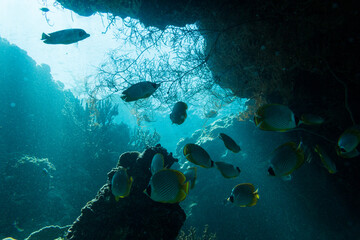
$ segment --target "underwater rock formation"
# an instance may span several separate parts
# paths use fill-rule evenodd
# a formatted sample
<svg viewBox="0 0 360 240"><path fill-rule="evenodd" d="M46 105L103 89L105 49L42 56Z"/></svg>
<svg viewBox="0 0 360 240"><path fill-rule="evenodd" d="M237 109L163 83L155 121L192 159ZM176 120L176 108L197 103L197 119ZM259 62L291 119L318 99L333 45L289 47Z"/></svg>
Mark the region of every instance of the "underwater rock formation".
<svg viewBox="0 0 360 240"><path fill-rule="evenodd" d="M178 204L166 204L155 202L143 193L149 182L151 176L150 167L153 156L157 153L163 154L164 158L164 165L169 167L177 160L163 148L159 144L155 147L146 149L143 153L135 152L127 152L121 155L118 162L117 167L121 166L128 169L127 172L134 180L129 196L121 199L117 202L111 192L111 180L117 169L117 168L112 169L108 174L107 182L99 191L95 198L87 203L85 207L81 210L81 214L68 231L66 238L71 240L94 239L101 239L105 240L116 239L157 239L175 239L179 232L186 218L185 213Z"/></svg>
<svg viewBox="0 0 360 240"><path fill-rule="evenodd" d="M231 89L238 97L255 98L258 105L265 101L286 104L297 113L306 110L319 113L326 118L330 127L340 126L341 130L336 130L336 135L353 123L348 114L347 105L352 109L353 119L360 121L360 111L356 110L357 94L360 90L360 74L357 64L360 60L360 41L358 35L358 23L360 19L359 7L357 1L335 2L322 0L304 1L269 1L265 0L249 1L160 1L156 0L148 1L135 0L131 1L114 1L58 0L63 6L83 15L88 16L97 12L106 12L123 18L127 16L138 19L146 26L153 26L162 29L170 25L181 27L187 24L196 23L205 39L207 56L206 62L217 82L222 87ZM347 94L347 103L343 100Z"/></svg>
<svg viewBox="0 0 360 240"><path fill-rule="evenodd" d="M2 234L11 233L13 229L17 230L17 234L12 236L16 237L20 236L25 237L34 226L39 227L46 221L53 221L59 216L53 216L53 209L61 209L62 202L53 202L47 197L52 185L52 176L56 170L53 164L49 162L46 158L42 159L28 156L22 156L24 157L14 158L9 161L5 169L0 175L0 202L1 206L7 206L1 209L0 227Z"/></svg>
<svg viewBox="0 0 360 240"><path fill-rule="evenodd" d="M194 23L198 18L197 14L202 12L199 10L207 6L208 10L210 5L205 3L208 1L169 1L147 0L148 1L140 0L134 0L126 1L122 0L118 1L107 0L97 1L90 1L84 0L80 1L76 0L56 0L64 7L70 9L82 16L89 16L95 14L96 12L107 13L124 18L129 17L138 19L146 26L154 26L163 30L167 25L184 26L185 24ZM196 8L198 11L194 11Z"/></svg>

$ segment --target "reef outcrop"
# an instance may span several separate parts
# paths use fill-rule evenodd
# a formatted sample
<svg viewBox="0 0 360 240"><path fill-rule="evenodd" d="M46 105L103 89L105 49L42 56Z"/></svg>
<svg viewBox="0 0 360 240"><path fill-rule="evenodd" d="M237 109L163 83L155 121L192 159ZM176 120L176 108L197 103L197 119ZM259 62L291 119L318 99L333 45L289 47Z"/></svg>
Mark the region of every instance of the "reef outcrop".
<svg viewBox="0 0 360 240"><path fill-rule="evenodd" d="M302 1L272 1L263 0L249 1L205 1L171 1L150 0L114 1L58 0L63 6L83 15L88 16L97 12L109 13L123 18L129 16L139 20L146 26L153 26L162 29L170 25L181 27L187 24L196 23L204 38L208 56L206 60L208 66L219 85L231 89L236 96L256 99L257 104L268 102L287 104L296 112L306 110L319 113L326 118L330 128L340 127L335 134L340 134L342 130L360 119L360 112L356 108L358 99L357 94L360 90L360 74L357 64L360 60L360 43L358 25L360 18L359 6L356 1L336 2L322 0ZM351 108L353 119L349 116L347 108Z"/></svg>
<svg viewBox="0 0 360 240"><path fill-rule="evenodd" d="M117 202L111 192L111 180L117 168L112 169L108 174L107 183L100 189L95 198L87 203L85 207L81 210L81 214L69 229L66 238L71 240L94 239L101 239L105 240L118 239L157 239L175 239L179 232L186 218L186 216L179 204L166 204L155 202L145 195L143 191L147 186L151 176L150 167L153 156L157 153L162 153L164 157L164 164L169 167L177 160L163 148L159 145L146 149L143 153L135 152L126 152L121 155L118 162L117 167L121 166L128 169L128 174L133 177L134 181L132 185L131 191L128 197L121 199Z"/></svg>
<svg viewBox="0 0 360 240"><path fill-rule="evenodd" d="M0 174L0 189L1 195L0 205L2 206L1 210L0 227L2 234L11 234L13 229L17 230L16 235L11 235L17 238L24 237L29 234L29 230L40 226L48 221L54 222L58 220L59 216L55 214L63 208L61 201L52 201L49 195L53 186L53 176L56 170L53 164L46 158L39 158L32 156L23 156L21 157L15 157L9 160L6 165L4 170Z"/></svg>

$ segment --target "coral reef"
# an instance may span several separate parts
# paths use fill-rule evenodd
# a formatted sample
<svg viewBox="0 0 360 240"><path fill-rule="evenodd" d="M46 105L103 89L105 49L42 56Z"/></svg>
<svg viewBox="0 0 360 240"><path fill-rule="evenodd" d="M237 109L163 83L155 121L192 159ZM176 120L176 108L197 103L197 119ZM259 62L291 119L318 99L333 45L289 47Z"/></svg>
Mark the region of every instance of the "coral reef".
<svg viewBox="0 0 360 240"><path fill-rule="evenodd" d="M146 196L143 192L147 185L151 176L150 167L152 158L156 152L164 154L165 165L169 167L177 160L163 148L159 145L146 149L143 153L135 152L127 152L122 154L119 159L117 166L121 166L128 169L128 174L134 178L131 191L128 197L121 199L117 202L111 192L111 179L116 171L116 167L109 172L107 182L99 191L95 198L87 203L85 207L81 210L81 214L73 224L67 234L66 238L71 240L82 239L102 239L106 240L115 239L175 239L179 232L182 225L186 218L185 213L178 204L164 204L155 202Z"/></svg>
<svg viewBox="0 0 360 240"><path fill-rule="evenodd" d="M114 117L118 114L116 106L106 101L101 101L90 104L84 109L84 105L69 91L64 91L61 83L54 81L50 73L50 67L44 64L40 66L22 50L4 39L0 38L0 71L4 74L0 74L0 206L8 206L1 209L0 226L0 239L7 236L12 236L17 239L23 239L36 229L52 224L63 225L71 223L78 215L78 211L96 192L103 183L104 176L115 163L119 155L127 149L130 137L128 125L122 124L114 124Z"/></svg>
<svg viewBox="0 0 360 240"><path fill-rule="evenodd" d="M9 161L5 169L0 176L0 189L3 194L1 200L1 206L7 206L1 210L2 217L0 219L0 227L3 233L10 232L14 227L18 231L17 235L23 236L28 233L28 229L31 229L35 226L40 228L40 223L48 221L52 222L58 220L60 216L60 212L54 212L55 209L60 210L64 208L61 202L52 200L47 196L53 187L52 180L56 170L53 164L46 159L42 159L28 156L24 156L19 158L14 158Z"/></svg>
<svg viewBox="0 0 360 240"><path fill-rule="evenodd" d="M138 128L134 128L133 135L130 140L129 144L133 149L134 150L144 149L147 146L155 146L160 140L160 135L154 130L153 132L147 129L143 129L140 127L136 127Z"/></svg>
<svg viewBox="0 0 360 240"><path fill-rule="evenodd" d="M216 233L209 233L208 230L209 226L207 225L205 225L204 229L201 235L202 236L198 236L196 228L192 226L188 230L186 234L185 231L182 230L177 238L177 240L216 240Z"/></svg>

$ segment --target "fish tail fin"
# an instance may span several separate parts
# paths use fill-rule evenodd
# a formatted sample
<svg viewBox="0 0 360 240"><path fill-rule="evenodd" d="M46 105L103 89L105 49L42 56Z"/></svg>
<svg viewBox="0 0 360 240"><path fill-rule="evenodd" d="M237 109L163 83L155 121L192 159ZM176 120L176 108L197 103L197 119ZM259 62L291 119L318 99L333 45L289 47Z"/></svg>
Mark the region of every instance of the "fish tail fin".
<svg viewBox="0 0 360 240"><path fill-rule="evenodd" d="M251 207L256 205L259 198L256 196L254 196L250 204L243 206L246 207Z"/></svg>
<svg viewBox="0 0 360 240"><path fill-rule="evenodd" d="M182 185L182 189L187 195L189 191L189 188L190 182L187 182Z"/></svg>
<svg viewBox="0 0 360 240"><path fill-rule="evenodd" d="M256 189L256 192L255 190L254 194L256 198L257 199L261 198L260 197L258 193L258 189Z"/></svg>
<svg viewBox="0 0 360 240"><path fill-rule="evenodd" d="M193 189L195 186L195 179L191 181L190 182L190 189Z"/></svg>
<svg viewBox="0 0 360 240"><path fill-rule="evenodd" d="M41 40L45 40L50 38L50 36L44 33L42 33L42 37Z"/></svg>

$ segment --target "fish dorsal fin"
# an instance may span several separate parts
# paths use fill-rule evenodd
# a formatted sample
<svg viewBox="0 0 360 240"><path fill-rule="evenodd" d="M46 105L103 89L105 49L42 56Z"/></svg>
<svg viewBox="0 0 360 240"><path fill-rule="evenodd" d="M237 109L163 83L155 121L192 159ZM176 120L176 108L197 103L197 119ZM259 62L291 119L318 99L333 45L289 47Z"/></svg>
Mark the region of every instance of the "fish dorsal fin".
<svg viewBox="0 0 360 240"><path fill-rule="evenodd" d="M191 183L187 182L182 185L182 189L186 194L187 195L189 191L190 185L190 184Z"/></svg>
<svg viewBox="0 0 360 240"><path fill-rule="evenodd" d="M176 175L178 179L180 184L183 184L186 180L186 178L184 174L179 171L171 169L168 169L172 171L176 174Z"/></svg>
<svg viewBox="0 0 360 240"><path fill-rule="evenodd" d="M187 193L182 189L181 189L176 197L173 202L174 202L174 203L183 201L187 196ZM188 186L189 185L188 183L184 184Z"/></svg>

